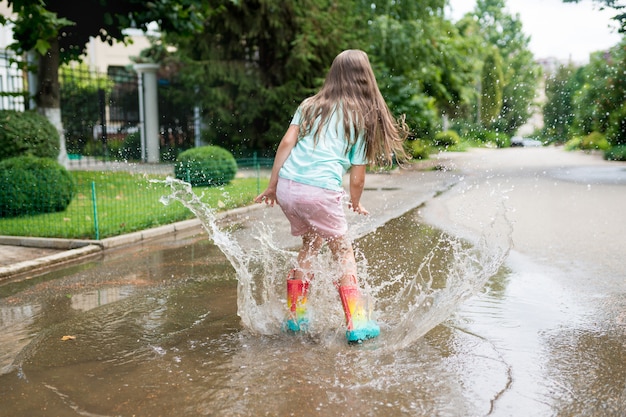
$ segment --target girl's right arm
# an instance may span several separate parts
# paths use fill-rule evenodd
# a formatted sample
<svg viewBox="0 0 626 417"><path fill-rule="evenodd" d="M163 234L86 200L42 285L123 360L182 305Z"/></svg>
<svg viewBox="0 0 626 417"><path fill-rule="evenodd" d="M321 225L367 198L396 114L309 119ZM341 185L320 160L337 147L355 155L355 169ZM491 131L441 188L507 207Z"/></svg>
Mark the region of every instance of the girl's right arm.
<svg viewBox="0 0 626 417"><path fill-rule="evenodd" d="M278 180L278 173L289 156L291 151L298 141L299 125L291 125L281 140L276 153L268 186L266 190L253 200L258 203L264 202L272 207L276 201L276 188Z"/></svg>
<svg viewBox="0 0 626 417"><path fill-rule="evenodd" d="M350 170L350 183L349 187L350 191L350 198L349 207L355 212L359 214L368 215L369 213L360 203L361 196L365 185L366 165L353 165Z"/></svg>

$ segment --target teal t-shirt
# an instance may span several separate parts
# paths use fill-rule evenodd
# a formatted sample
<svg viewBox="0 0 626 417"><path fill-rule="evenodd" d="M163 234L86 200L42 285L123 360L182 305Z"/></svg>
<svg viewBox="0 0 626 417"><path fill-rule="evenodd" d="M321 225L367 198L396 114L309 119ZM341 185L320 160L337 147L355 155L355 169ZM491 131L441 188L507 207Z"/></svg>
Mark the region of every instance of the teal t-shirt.
<svg viewBox="0 0 626 417"><path fill-rule="evenodd" d="M352 165L365 165L367 161L365 155L364 139L362 133L346 154L347 141L343 126L343 116L341 111L334 111L329 118L326 126L321 127L316 144L313 135L307 135L299 139L279 172L280 177L301 183L337 191L343 191L343 177ZM300 125L302 114L300 106L292 119L291 125Z"/></svg>

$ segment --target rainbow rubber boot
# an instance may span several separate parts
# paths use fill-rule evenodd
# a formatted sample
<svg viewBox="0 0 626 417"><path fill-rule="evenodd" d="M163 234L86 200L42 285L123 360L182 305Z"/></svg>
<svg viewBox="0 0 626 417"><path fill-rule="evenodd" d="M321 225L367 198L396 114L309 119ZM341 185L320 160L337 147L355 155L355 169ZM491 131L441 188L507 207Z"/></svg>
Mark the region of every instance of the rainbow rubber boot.
<svg viewBox="0 0 626 417"><path fill-rule="evenodd" d="M289 315L284 324L285 329L293 332L306 331L308 328L309 321L306 309L306 297L309 286L309 281L305 281L300 279L287 279L287 303L289 311Z"/></svg>
<svg viewBox="0 0 626 417"><path fill-rule="evenodd" d="M339 286L338 288L342 304L346 317L347 329L346 334L346 338L349 343L360 343L365 340L377 337L380 333L380 328L376 322L370 319L369 308L368 310L367 302L361 295L357 285Z"/></svg>

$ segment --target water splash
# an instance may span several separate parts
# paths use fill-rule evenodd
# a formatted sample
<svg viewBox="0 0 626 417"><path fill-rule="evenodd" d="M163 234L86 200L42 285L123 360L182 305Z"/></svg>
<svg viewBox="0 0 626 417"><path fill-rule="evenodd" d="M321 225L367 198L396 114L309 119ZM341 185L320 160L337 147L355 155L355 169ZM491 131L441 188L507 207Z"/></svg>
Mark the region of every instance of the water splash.
<svg viewBox="0 0 626 417"><path fill-rule="evenodd" d="M367 270L376 270L376 263L369 265L366 258L360 257L359 270L361 285L375 307L374 316L381 324L383 336L372 344L379 348L401 349L412 344L450 316L462 302L478 292L499 269L509 252L511 229L503 207L475 244L442 234L427 254L421 258L417 271L397 271L378 278ZM278 247L273 237L271 228L263 224L257 225L255 233L246 237L258 240L254 249L243 249L234 237L218 227L214 210L203 203L186 182L170 178L163 182L173 191L160 200L167 205L173 200L178 201L194 213L201 222L210 239L220 248L236 271L238 282L237 311L244 327L252 332L267 335L279 333L285 316L285 271L295 264L296 253ZM324 344L334 344L344 332L343 314L333 283L337 274L330 252L326 250L314 261L315 279L310 291L308 307L311 322L309 333ZM434 284L443 280L444 284Z"/></svg>
<svg viewBox="0 0 626 417"><path fill-rule="evenodd" d="M169 177L164 181L153 181L163 183L172 190L171 194L162 197L160 201L166 205L173 201L178 201L186 207L200 220L203 227L214 244L219 247L236 271L238 282L238 314L242 321L243 326L252 331L264 334L276 333L277 323L282 322L283 314L277 301L276 292L271 290L275 285L273 277L280 277L283 281L283 272L279 272L279 268L284 266L285 262L280 261L290 257L290 253L280 249L274 244L269 234L258 236L259 242L258 249L244 251L235 239L227 232L220 229L217 224L217 219L214 210L202 202L200 197L193 192L190 183ZM271 262L261 262L264 260L274 260Z"/></svg>

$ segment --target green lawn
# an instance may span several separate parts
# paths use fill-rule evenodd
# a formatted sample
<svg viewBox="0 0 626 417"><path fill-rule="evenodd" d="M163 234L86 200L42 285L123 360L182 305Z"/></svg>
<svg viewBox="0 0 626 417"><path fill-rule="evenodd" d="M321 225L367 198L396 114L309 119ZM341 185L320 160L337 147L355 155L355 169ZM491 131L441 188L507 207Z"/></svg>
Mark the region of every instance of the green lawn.
<svg viewBox="0 0 626 417"><path fill-rule="evenodd" d="M166 175L147 175L116 172L71 171L77 185L77 191L71 203L65 211L40 215L0 219L0 235L50 237L85 239L100 239L193 218L193 214L178 202L173 202L167 206L160 202L161 197L169 194L169 189L165 185L151 180L164 180ZM233 180L230 184L218 187L194 187L194 191L204 203L218 211L249 205L260 189L264 189L268 182L267 178L244 178ZM94 209L94 190L96 204Z"/></svg>

